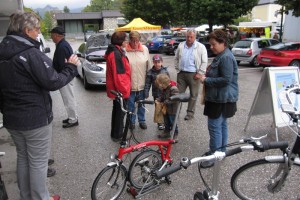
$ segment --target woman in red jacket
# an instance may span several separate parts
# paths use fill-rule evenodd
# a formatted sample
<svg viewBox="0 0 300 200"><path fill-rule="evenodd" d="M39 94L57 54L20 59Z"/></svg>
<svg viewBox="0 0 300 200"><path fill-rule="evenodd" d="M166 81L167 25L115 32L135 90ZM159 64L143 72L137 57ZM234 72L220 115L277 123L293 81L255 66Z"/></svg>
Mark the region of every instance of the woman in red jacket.
<svg viewBox="0 0 300 200"><path fill-rule="evenodd" d="M107 96L113 100L113 105L111 125L111 137L113 141L118 141L123 137L124 118L125 114L122 111L119 102L115 99L115 95L110 92L112 90L122 93L124 100L124 104L125 108L127 103L126 103L128 98L130 94L131 82L131 78L130 66L124 50L122 48L123 43L126 41L126 32L114 32L111 38L111 44L109 45L105 55L106 61L106 68L107 66L106 75L106 86Z"/></svg>

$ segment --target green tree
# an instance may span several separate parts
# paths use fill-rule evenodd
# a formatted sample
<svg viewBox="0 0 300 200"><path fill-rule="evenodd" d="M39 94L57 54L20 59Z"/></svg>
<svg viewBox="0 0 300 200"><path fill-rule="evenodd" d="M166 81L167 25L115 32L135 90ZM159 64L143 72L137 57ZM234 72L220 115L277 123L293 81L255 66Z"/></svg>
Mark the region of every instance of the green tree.
<svg viewBox="0 0 300 200"><path fill-rule="evenodd" d="M63 9L64 13L70 13L70 9L66 6L65 5Z"/></svg>
<svg viewBox="0 0 300 200"><path fill-rule="evenodd" d="M297 16L295 17L299 17L300 15L300 0L276 0L275 3L279 4L285 7L285 11L292 10L292 15Z"/></svg>
<svg viewBox="0 0 300 200"><path fill-rule="evenodd" d="M252 10L252 8L258 4L258 0L241 0L237 1L227 0L194 0L191 5L192 9L192 15L193 19L206 19L208 23L210 28L210 33L212 30L212 26L215 25L222 25L226 26L233 23L235 19L241 16L245 15Z"/></svg>
<svg viewBox="0 0 300 200"><path fill-rule="evenodd" d="M124 0L123 2L123 6L121 7L121 11L124 15L126 19L130 21L135 18L140 17L147 22L152 24L159 25L164 26L162 27L167 27L172 23L173 17L173 10L171 5L170 0L157 0L153 1L135 0Z"/></svg>
<svg viewBox="0 0 300 200"><path fill-rule="evenodd" d="M90 3L90 5L88 5L81 11L84 12L99 12L103 10L116 10L120 9L120 7L122 3L123 0L91 0Z"/></svg>
<svg viewBox="0 0 300 200"><path fill-rule="evenodd" d="M52 16L51 12L47 11L47 13L46 11L43 19L41 23L41 31L44 36L47 37L49 36L49 32L53 27L53 20L54 20Z"/></svg>

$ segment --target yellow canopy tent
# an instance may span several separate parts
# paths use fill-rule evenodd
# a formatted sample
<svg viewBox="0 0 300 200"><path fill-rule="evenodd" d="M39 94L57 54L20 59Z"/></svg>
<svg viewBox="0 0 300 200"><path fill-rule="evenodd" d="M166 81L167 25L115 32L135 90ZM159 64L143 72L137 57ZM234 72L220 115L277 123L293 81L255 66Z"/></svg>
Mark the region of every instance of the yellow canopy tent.
<svg viewBox="0 0 300 200"><path fill-rule="evenodd" d="M156 30L160 30L161 28L161 26L158 26L150 24L146 22L140 18L136 18L131 21L131 22L126 25L122 27L116 28L116 31L143 31Z"/></svg>

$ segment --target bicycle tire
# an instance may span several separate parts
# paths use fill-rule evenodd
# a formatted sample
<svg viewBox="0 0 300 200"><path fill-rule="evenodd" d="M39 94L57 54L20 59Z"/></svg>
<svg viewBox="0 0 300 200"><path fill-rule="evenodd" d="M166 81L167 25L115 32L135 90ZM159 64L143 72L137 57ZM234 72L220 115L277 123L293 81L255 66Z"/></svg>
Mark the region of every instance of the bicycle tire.
<svg viewBox="0 0 300 200"><path fill-rule="evenodd" d="M121 194L123 191L126 185L127 175L127 171L124 165L118 166L117 164L113 164L115 165L105 167L98 175L94 181L93 184L91 192L91 196L92 200L109 200L107 199L113 200L117 199Z"/></svg>
<svg viewBox="0 0 300 200"><path fill-rule="evenodd" d="M245 200L269 200L296 199L300 198L299 190L299 186L300 180L299 181L300 171L300 166L296 164L293 165L289 174L285 181L284 185L279 192L272 193L268 190L267 186L269 183L270 178L274 175L277 169L282 162L270 162L264 159L253 161L240 167L233 175L231 179L231 187L233 191L240 199Z"/></svg>
<svg viewBox="0 0 300 200"><path fill-rule="evenodd" d="M155 184L155 177L150 173L154 170L158 170L162 165L162 161L161 154L156 151L152 150L147 150L138 154L134 159L131 164L129 168L128 177L130 184L137 189L141 189L143 188L145 189Z"/></svg>

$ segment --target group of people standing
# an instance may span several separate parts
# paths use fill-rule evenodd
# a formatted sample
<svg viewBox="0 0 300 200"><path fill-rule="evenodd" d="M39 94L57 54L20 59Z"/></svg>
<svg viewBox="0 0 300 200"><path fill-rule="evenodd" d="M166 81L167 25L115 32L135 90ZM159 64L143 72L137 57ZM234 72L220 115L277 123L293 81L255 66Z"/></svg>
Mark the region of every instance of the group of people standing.
<svg viewBox="0 0 300 200"><path fill-rule="evenodd" d="M204 114L208 119L207 123L210 136L209 147L212 154L215 150L225 151L228 139L228 134L227 119L233 116L237 110L238 92L238 66L236 61L228 46L228 34L222 30L216 30L209 34L209 41L213 52L217 55L208 67L208 62L207 51L204 45L196 41L196 34L195 30L191 29L186 32L186 41L180 43L176 52L174 65L177 72L177 87L171 79L168 70L162 64L162 57L159 55L154 55L152 59L153 65L151 68L151 61L148 50L140 41L140 35L136 30L129 33L129 43L126 42L126 34L121 32L115 32L112 36L112 43L109 49L114 48L119 51L114 51L115 56L111 55L113 51L107 51L107 95L114 100L115 96L109 92L113 90L121 92L126 100L124 106L134 113L134 102L137 100L148 98L150 89L152 86L152 95L155 101L161 101L166 104L170 103L169 97L178 93L184 93L189 87L190 99L188 103L185 120L191 120L194 116L196 104L199 94L201 82L203 86L202 92L204 108ZM111 136L115 141L119 141L122 137L124 125L124 115L115 115L118 106L118 113L122 113L117 102L114 102L112 119L112 123L118 122L118 126L112 126ZM158 129L165 131L157 136L161 138L166 138L170 137L170 127L174 121L174 103L173 107L167 106L167 113L164 122L165 128L162 124L158 124ZM137 116L140 128L147 129L144 108L138 106ZM130 120L130 128L134 130L136 117L134 114ZM211 167L214 163L206 162L202 162L202 168ZM122 39L117 43L113 42L118 35L123 35ZM176 125L175 136L178 137L178 128ZM117 57L116 53L122 55Z"/></svg>
<svg viewBox="0 0 300 200"><path fill-rule="evenodd" d="M57 28L52 30L51 36L56 45L57 50L54 55L53 61L39 50L39 43L36 39L40 31L40 20L34 13L27 12L12 14L7 35L0 44L0 110L3 115L4 126L12 136L17 149L17 178L21 199L60 200L58 194L50 197L47 187L46 181L52 134L52 122L53 118L51 97L48 91L60 90L69 117L63 121L63 128L69 128L78 125L78 118L76 113L71 81L77 74L78 59L68 44L63 38L64 30ZM233 116L237 110L238 90L238 68L237 63L228 47L228 41L227 34L221 30L216 30L208 35L212 51L217 55L208 67L207 50L204 45L196 41L196 32L188 29L185 42L180 43L176 52L174 65L177 72L177 85L171 80L168 70L162 65L163 61L162 56L154 55L152 59L146 46L140 43L141 35L136 31L129 32L129 41L125 32L117 32L113 33L110 44L105 55L107 63L107 94L113 101L111 138L117 141L121 139L124 126L124 114L120 109L120 104L110 91L114 90L122 93L125 100L123 105L134 113L136 100L148 98L150 89L152 86L152 95L155 100L167 105L167 110L163 125L158 123L158 128L165 131L158 137L163 138L170 137L169 133L174 121L176 102L170 102L169 98L173 95L186 92L188 87L191 96L184 119L188 121L194 118L195 109L201 84L203 85L202 96L204 96L204 114L208 119L207 123L210 136L209 147L212 152L219 150L224 151L228 138L227 119ZM130 128L134 130L137 117L140 129L147 129L144 107L138 106L137 116L132 115L130 119ZM202 163L201 167L210 167L214 163ZM178 137L178 127L176 127L175 136Z"/></svg>

